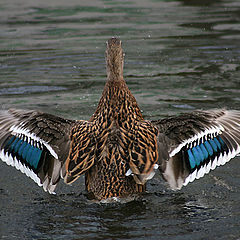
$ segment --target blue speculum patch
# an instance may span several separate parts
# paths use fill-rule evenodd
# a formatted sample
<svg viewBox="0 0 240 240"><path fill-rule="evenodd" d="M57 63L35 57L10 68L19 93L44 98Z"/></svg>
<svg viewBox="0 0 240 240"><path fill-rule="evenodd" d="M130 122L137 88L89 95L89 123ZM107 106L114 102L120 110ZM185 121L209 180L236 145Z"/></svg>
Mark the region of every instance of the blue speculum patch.
<svg viewBox="0 0 240 240"><path fill-rule="evenodd" d="M12 154L16 156L18 160L23 161L29 164L32 168L36 170L38 166L39 162L41 158L42 152L43 150L40 149L31 145L31 144L23 140L18 137L14 136L12 136L10 140L5 144L4 149L10 154Z"/></svg>
<svg viewBox="0 0 240 240"><path fill-rule="evenodd" d="M222 139L222 138L218 136L206 141L194 147L187 150L188 160L189 160L190 168L193 169L202 165L206 160L211 159L211 157L215 156L219 153L224 151L226 149L226 145Z"/></svg>

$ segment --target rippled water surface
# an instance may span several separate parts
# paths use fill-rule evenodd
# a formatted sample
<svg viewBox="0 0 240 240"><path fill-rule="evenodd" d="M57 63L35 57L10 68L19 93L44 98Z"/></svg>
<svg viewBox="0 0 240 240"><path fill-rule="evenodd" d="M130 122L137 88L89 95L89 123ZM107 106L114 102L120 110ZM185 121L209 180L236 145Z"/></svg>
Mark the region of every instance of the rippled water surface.
<svg viewBox="0 0 240 240"><path fill-rule="evenodd" d="M1 108L6 109L11 107L35 109L73 119L89 119L97 106L105 81L105 63L104 56L106 40L113 36L120 36L125 53L125 78L131 91L136 97L146 119L157 119L170 115L194 110L225 107L240 110L240 0L183 0L173 1L169 0L101 1L66 1L60 0L44 1L14 0L10 1L2 0L0 4L0 96ZM84 178L69 186L60 183L55 196L50 196L29 179L18 171L0 162L0 239L167 239L240 239L240 160L238 156L226 165L212 172L202 179L194 182L178 192L168 190L159 175L148 183L148 193L138 200L126 203L100 204L87 201L84 195Z"/></svg>

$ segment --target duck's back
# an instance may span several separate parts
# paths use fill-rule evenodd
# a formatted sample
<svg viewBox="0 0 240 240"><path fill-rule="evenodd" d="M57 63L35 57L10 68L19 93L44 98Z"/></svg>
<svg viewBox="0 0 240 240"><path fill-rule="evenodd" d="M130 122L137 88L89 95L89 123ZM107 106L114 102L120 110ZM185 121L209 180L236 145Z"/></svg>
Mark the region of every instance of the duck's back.
<svg viewBox="0 0 240 240"><path fill-rule="evenodd" d="M148 178L152 177L153 167L157 160L157 152L156 129L143 120L139 120L132 118L130 122L128 118L123 121L113 118L107 118L109 119L108 123L96 124L93 123L94 126L98 126L95 137L96 142L95 149L95 163L86 174L86 187L88 192L92 192L95 198L103 199L112 197L125 196L139 192L145 191L145 183Z"/></svg>
<svg viewBox="0 0 240 240"><path fill-rule="evenodd" d="M105 87L97 109L89 122L80 122L72 132L72 145L69 157L74 168L67 166L67 169L71 169L72 173L67 176L72 176L72 181L69 177L69 182L73 181L81 173L86 173L86 190L94 195L94 198L103 199L112 197L125 196L139 192L145 191L145 182L152 176L153 166L157 160L157 140L156 142L157 130L150 123L144 121L140 110L135 99L124 82L108 82Z"/></svg>

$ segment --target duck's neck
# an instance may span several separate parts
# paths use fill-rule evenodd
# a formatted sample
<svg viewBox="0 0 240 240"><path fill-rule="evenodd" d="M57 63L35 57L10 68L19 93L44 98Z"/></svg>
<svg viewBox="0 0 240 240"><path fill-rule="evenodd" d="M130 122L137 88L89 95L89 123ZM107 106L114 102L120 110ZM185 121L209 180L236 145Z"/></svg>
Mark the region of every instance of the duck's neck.
<svg viewBox="0 0 240 240"><path fill-rule="evenodd" d="M123 77L123 71L124 57L122 49L120 40L115 38L111 38L107 43L106 58L106 62L107 80L102 96L100 100L96 111L91 120L96 119L99 115L103 114L110 115L107 117L111 118L113 116L121 119L125 119L129 116L138 119L143 119L141 112L134 97L131 93L126 84Z"/></svg>
<svg viewBox="0 0 240 240"><path fill-rule="evenodd" d="M106 63L107 81L110 82L120 82L118 81L124 82L123 75L124 56L123 53L121 46L121 42L117 39L112 39L112 41L110 42L108 42L106 53Z"/></svg>

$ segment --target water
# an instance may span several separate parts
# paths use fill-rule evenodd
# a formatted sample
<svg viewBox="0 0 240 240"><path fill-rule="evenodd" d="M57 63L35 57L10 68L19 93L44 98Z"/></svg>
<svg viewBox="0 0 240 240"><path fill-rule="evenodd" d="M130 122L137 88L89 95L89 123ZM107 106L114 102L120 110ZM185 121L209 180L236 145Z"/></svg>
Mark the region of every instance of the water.
<svg viewBox="0 0 240 240"><path fill-rule="evenodd" d="M208 1L197 0L161 1L154 0L116 1L64 1L60 0L46 1L11 1L1 0L0 6L0 99L2 108L7 109L11 107L33 109L39 110L73 119L88 119L95 110L105 82L105 64L104 56L106 40L113 36L120 36L125 53L125 78L131 91L136 97L146 119L155 119L192 110L225 107L233 109L240 109L240 82L239 78L240 66L240 2L236 0ZM60 183L58 187L56 196L50 196L29 179L14 169L0 162L0 239L158 239L240 239L240 192L239 188L240 166L239 156L225 166L190 184L179 192L173 192L167 189L160 176L156 176L148 185L148 193L140 200L127 203L103 204L88 202L84 196L84 179L82 178L70 187Z"/></svg>

